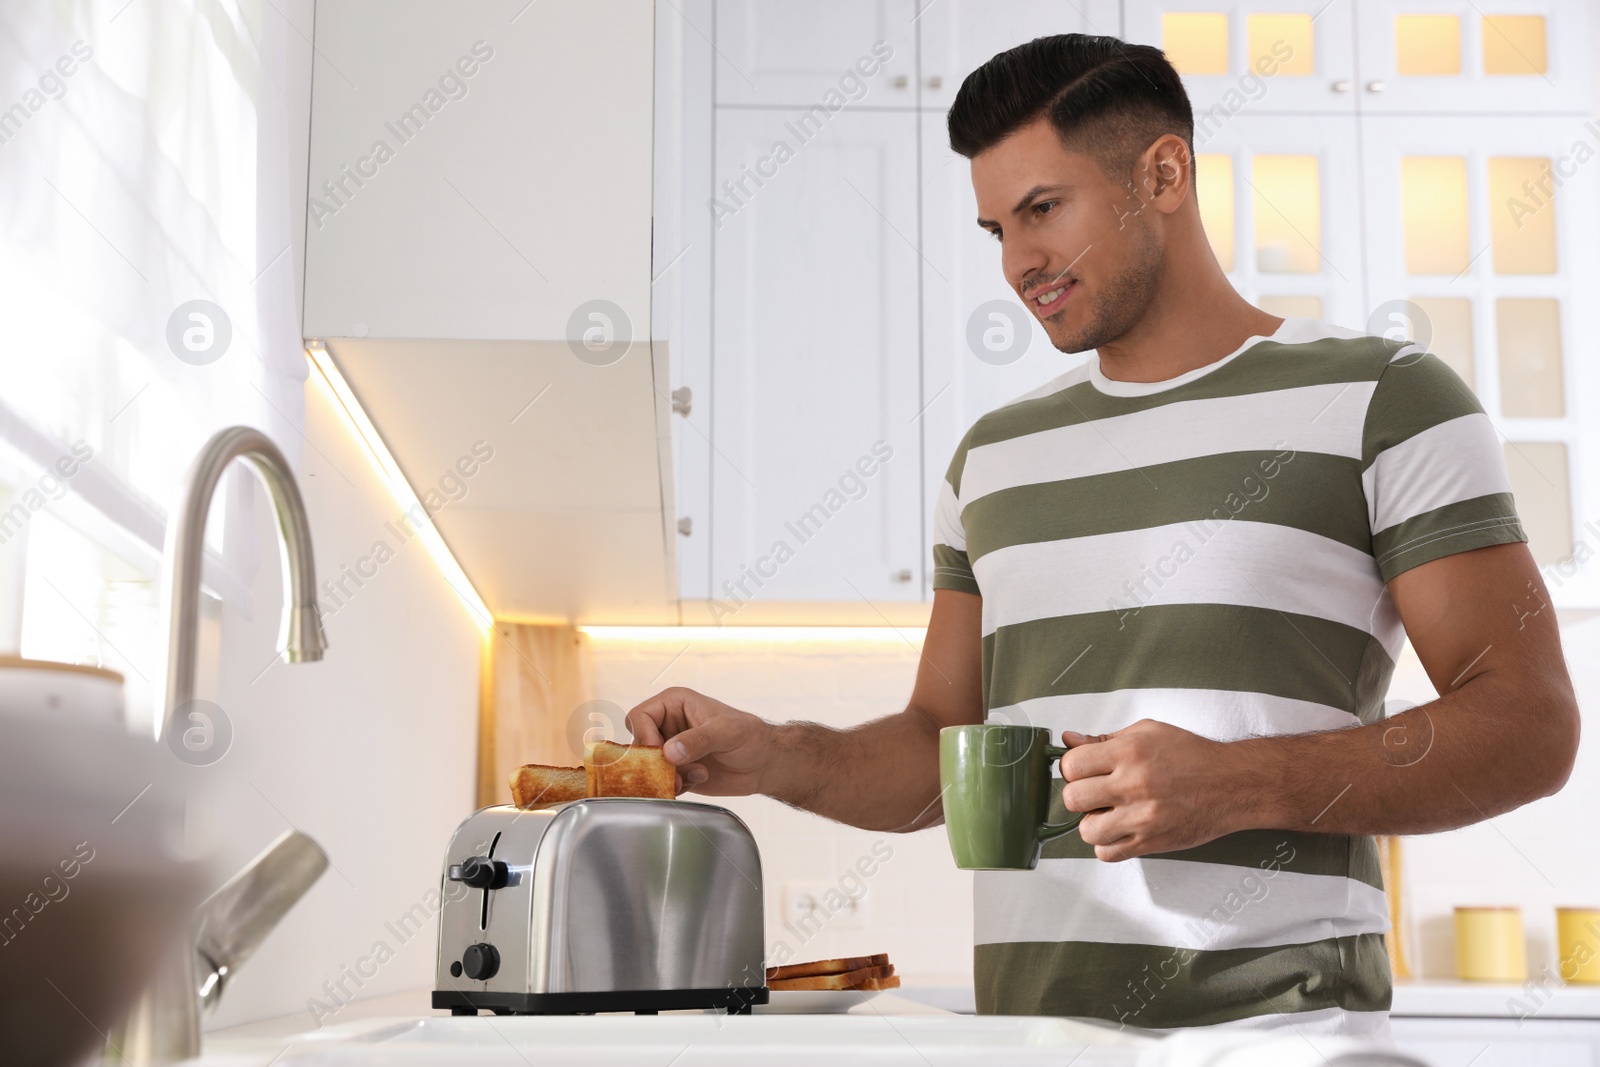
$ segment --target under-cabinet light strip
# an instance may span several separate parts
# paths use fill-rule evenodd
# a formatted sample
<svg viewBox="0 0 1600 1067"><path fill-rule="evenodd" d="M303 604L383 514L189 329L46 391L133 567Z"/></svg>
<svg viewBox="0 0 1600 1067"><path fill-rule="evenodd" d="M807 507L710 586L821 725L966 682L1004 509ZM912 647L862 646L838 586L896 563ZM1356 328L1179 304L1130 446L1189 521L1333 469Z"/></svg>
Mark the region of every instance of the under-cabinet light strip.
<svg viewBox="0 0 1600 1067"><path fill-rule="evenodd" d="M579 626L580 631L594 639L611 640L745 644L767 642L852 642L882 644L910 644L920 648L926 633L926 627L860 626L586 626Z"/></svg>
<svg viewBox="0 0 1600 1067"><path fill-rule="evenodd" d="M369 458L401 511L404 520L410 524L435 561L446 581L461 599L477 623L486 630L492 625L492 614L443 538L391 452L322 342L310 341L306 346L307 357L335 397L349 425L366 446Z"/></svg>

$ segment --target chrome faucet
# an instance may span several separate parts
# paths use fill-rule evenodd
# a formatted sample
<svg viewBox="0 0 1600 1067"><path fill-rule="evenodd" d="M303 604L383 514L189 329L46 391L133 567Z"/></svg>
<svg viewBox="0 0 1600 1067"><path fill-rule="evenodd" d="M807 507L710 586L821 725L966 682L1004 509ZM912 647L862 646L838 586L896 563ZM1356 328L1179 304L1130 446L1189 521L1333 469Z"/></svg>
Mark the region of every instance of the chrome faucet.
<svg viewBox="0 0 1600 1067"><path fill-rule="evenodd" d="M182 727L195 693L205 528L214 494L223 472L234 459L242 459L254 470L269 494L277 521L285 594L279 646L287 663L321 660L326 646L315 596L314 565L305 506L286 459L269 438L253 428L239 426L220 431L207 442L187 472L179 509L169 516L163 560L163 583L168 659L166 685L157 737ZM284 834L199 908L187 935L170 953L122 1025L108 1039L105 1062L144 1065L166 1064L200 1055L200 1012L214 1008L225 981L324 871L328 862L317 845L296 830Z"/></svg>
<svg viewBox="0 0 1600 1067"><path fill-rule="evenodd" d="M320 661L326 646L317 607L313 557L304 504L286 460L274 443L257 429L239 426L220 431L206 443L188 471L179 511L168 519L163 566L168 662L162 732L178 727L179 710L194 699L200 614L200 594L205 528L215 490L228 463L237 458L250 464L270 496L277 521L285 594L279 645L286 663Z"/></svg>

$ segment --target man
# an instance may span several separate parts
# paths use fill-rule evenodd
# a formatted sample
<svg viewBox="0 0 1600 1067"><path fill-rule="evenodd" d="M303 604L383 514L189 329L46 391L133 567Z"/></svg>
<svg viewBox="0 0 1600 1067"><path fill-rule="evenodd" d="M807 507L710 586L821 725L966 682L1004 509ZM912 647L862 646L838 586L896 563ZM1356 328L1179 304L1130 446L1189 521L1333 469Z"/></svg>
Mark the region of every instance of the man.
<svg viewBox="0 0 1600 1067"><path fill-rule="evenodd" d="M1391 985L1383 936L1389 925L1373 834L1423 834L1478 822L1559 790L1572 768L1580 727L1552 610L1514 510L1498 438L1473 396L1443 363L1418 347L1256 309L1234 292L1206 242L1194 195L1191 109L1178 76L1158 50L1097 36L1042 37L997 56L967 78L948 117L952 148L969 159L982 225L1001 242L1004 276L1062 352L1096 351L1086 364L978 420L959 445L936 509L935 598L914 692L905 710L847 731L763 720L686 689L667 690L629 712L636 741L664 745L686 788L713 795L760 793L864 829L911 830L939 821L938 730L985 720L1034 723L1063 733L1062 786L1050 818L1086 811L1079 831L1048 845L1037 870L975 875L975 979L980 1013L1077 1015L1153 1029L1206 1025L1297 1026L1303 1033L1387 1035ZM1408 634L1441 698L1379 721L1394 662Z"/></svg>

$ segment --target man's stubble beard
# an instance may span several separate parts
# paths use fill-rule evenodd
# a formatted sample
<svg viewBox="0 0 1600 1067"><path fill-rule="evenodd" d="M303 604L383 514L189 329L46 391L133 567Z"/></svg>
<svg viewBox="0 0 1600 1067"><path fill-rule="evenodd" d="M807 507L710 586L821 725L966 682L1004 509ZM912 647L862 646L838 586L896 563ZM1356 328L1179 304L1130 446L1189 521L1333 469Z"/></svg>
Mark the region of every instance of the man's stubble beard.
<svg viewBox="0 0 1600 1067"><path fill-rule="evenodd" d="M1153 302L1159 283L1163 256L1160 244L1147 226L1137 223L1139 236L1137 257L1134 262L1111 280L1103 290L1090 296L1090 321L1075 334L1062 338L1047 329L1055 348L1065 353L1081 353L1114 342L1125 334L1142 318Z"/></svg>

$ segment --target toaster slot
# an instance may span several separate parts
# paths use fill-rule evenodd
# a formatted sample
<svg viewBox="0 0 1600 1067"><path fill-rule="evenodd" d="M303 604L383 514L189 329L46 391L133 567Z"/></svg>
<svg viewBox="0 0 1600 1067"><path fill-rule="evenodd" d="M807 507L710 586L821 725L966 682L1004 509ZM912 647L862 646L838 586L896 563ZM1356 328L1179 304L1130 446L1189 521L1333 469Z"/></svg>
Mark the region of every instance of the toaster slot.
<svg viewBox="0 0 1600 1067"><path fill-rule="evenodd" d="M480 931L486 930L487 924L491 890L485 887L482 891L480 910ZM492 839L487 851L487 855L492 861L503 832L498 830Z"/></svg>

